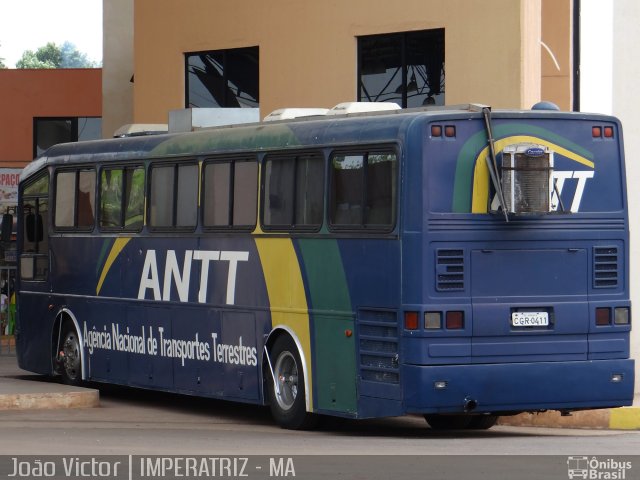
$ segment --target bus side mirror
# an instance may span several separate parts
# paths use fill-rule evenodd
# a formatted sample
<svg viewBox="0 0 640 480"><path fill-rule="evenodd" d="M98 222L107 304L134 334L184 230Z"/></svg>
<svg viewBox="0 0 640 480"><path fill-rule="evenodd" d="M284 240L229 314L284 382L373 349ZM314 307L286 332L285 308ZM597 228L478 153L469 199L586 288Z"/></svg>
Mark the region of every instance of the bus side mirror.
<svg viewBox="0 0 640 480"><path fill-rule="evenodd" d="M9 214L10 213L5 213L2 217L1 229L0 234L0 242L10 242L11 238L13 223L13 215Z"/></svg>
<svg viewBox="0 0 640 480"><path fill-rule="evenodd" d="M42 216L39 214L30 213L26 215L25 222L25 227L27 239L30 243L39 242L43 240L43 231Z"/></svg>

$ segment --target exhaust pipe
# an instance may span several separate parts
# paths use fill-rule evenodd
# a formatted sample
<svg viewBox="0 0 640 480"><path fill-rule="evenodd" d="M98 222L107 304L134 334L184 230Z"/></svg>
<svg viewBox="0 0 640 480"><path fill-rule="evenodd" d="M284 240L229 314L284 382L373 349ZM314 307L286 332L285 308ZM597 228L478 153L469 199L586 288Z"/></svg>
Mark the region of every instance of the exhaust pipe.
<svg viewBox="0 0 640 480"><path fill-rule="evenodd" d="M466 397L464 401L464 411L466 412L470 412L477 408L478 404L477 400Z"/></svg>

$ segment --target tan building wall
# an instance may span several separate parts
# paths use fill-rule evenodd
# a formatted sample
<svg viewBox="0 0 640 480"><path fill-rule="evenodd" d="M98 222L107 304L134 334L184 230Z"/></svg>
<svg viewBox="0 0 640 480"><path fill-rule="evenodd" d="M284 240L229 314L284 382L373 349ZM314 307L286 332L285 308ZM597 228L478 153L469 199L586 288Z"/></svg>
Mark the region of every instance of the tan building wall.
<svg viewBox="0 0 640 480"><path fill-rule="evenodd" d="M356 100L357 36L437 28L445 28L446 104L475 102L489 104L497 108L528 108L541 97L541 60L540 47L542 0L399 0L393 4L380 0L319 1L313 0L248 0L228 2L204 0L135 0L134 11L135 78L133 116L136 123L166 122L168 110L183 108L185 80L184 52L190 52L256 46L260 47L260 108L263 116L275 109L287 106L307 106L330 107L340 102Z"/></svg>
<svg viewBox="0 0 640 480"><path fill-rule="evenodd" d="M133 84L131 80L134 73L133 50L133 2L129 0L103 0L103 75L102 80L103 108L103 118L102 133L105 138L111 137L116 129L125 124L133 123Z"/></svg>
<svg viewBox="0 0 640 480"><path fill-rule="evenodd" d="M572 84L573 60L572 56L573 46L573 1L569 0L558 1L554 0L542 0L542 39L544 43L541 50L542 64L542 99L551 101L557 104L561 110L572 110Z"/></svg>

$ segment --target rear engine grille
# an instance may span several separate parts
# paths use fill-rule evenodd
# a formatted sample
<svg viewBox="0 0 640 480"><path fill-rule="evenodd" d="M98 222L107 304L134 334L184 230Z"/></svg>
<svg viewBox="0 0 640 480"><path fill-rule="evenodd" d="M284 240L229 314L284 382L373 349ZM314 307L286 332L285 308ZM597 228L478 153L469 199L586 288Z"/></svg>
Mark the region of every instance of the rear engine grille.
<svg viewBox="0 0 640 480"><path fill-rule="evenodd" d="M361 380L398 384L399 380L398 335L397 313L391 312L366 310L359 312L358 318L359 340L359 359Z"/></svg>
<svg viewBox="0 0 640 480"><path fill-rule="evenodd" d="M604 247L595 247L593 256L594 288L614 288L618 287L619 281L619 261L618 248L614 246L608 246Z"/></svg>
<svg viewBox="0 0 640 480"><path fill-rule="evenodd" d="M461 249L438 249L436 252L436 287L438 291L448 292L451 291L463 291L465 287L464 256L464 251Z"/></svg>

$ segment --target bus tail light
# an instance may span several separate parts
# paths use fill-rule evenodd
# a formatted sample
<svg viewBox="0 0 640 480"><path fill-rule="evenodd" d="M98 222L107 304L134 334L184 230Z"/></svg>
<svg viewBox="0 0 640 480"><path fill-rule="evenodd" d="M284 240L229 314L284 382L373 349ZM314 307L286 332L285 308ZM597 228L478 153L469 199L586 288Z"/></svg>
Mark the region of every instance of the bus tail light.
<svg viewBox="0 0 640 480"><path fill-rule="evenodd" d="M598 126L593 126L592 129L592 137L594 138L598 138L602 137L602 128Z"/></svg>
<svg viewBox="0 0 640 480"><path fill-rule="evenodd" d="M410 330L417 330L418 328L418 312L412 311L406 311L404 317L404 325L405 329Z"/></svg>
<svg viewBox="0 0 640 480"><path fill-rule="evenodd" d="M611 309L607 307L601 308L596 308L596 326L606 326L611 324Z"/></svg>
<svg viewBox="0 0 640 480"><path fill-rule="evenodd" d="M464 329L464 311L447 311L446 314L446 328L450 330L459 329Z"/></svg>
<svg viewBox="0 0 640 480"><path fill-rule="evenodd" d="M615 308L614 317L614 324L619 325L626 325L630 324L630 312L628 307L619 307Z"/></svg>
<svg viewBox="0 0 640 480"><path fill-rule="evenodd" d="M613 127L609 126L605 126L603 131L604 133L604 137L607 138L613 138L614 134L614 132Z"/></svg>
<svg viewBox="0 0 640 480"><path fill-rule="evenodd" d="M425 312L424 317L425 325L425 329L431 330L436 329L442 329L442 312Z"/></svg>

